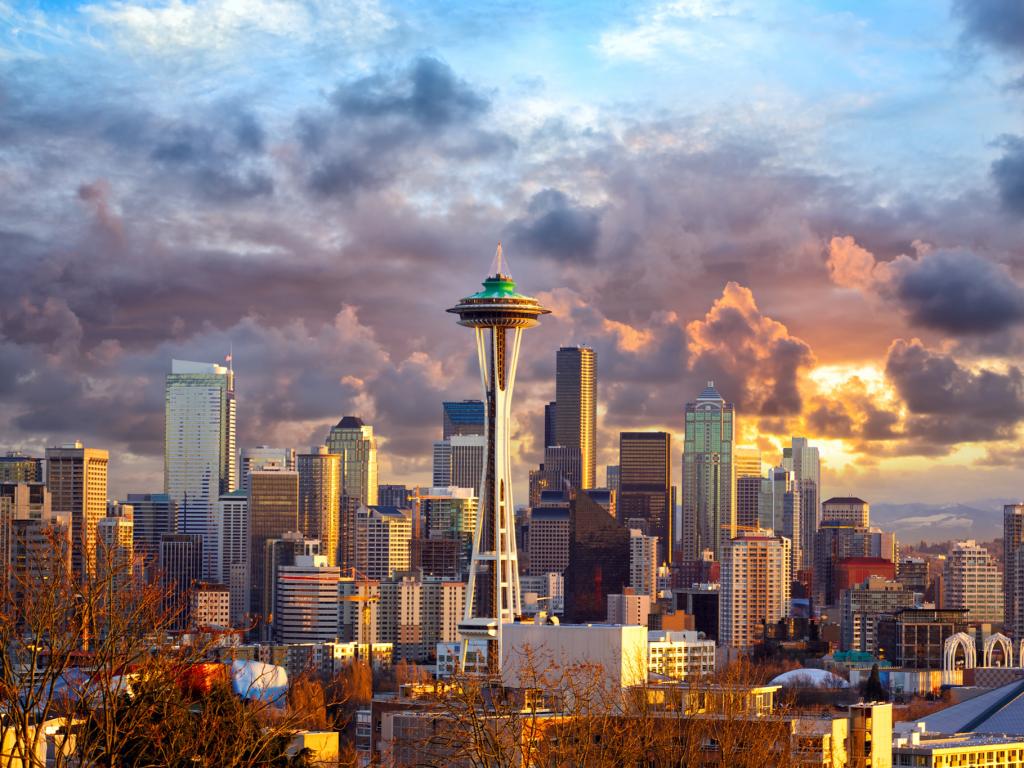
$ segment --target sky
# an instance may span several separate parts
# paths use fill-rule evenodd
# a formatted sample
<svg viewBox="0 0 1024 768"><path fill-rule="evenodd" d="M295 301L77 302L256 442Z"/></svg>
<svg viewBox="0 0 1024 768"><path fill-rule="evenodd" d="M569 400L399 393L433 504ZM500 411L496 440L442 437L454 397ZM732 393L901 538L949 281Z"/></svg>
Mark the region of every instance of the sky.
<svg viewBox="0 0 1024 768"><path fill-rule="evenodd" d="M822 450L824 493L857 494L870 501L945 503L1022 496L1024 406L1024 6L1016 0L885 1L679 0L664 3L191 0L10 3L0 0L0 449L32 451L77 439L111 451L111 496L162 488L163 380L173 358L215 362L234 351L240 445L313 446L343 414L360 415L380 435L380 482L429 482L431 441L439 438L442 400L480 396L471 334L443 310L478 288L500 239L519 288L554 310L525 335L514 404L514 480L523 501L527 471L541 459L543 403L553 399L555 349L589 343L598 357L599 465L615 463L620 430L655 429L673 432L677 484L684 407L710 379L737 408L741 444L761 446L766 463L776 463L790 435L806 435Z"/></svg>

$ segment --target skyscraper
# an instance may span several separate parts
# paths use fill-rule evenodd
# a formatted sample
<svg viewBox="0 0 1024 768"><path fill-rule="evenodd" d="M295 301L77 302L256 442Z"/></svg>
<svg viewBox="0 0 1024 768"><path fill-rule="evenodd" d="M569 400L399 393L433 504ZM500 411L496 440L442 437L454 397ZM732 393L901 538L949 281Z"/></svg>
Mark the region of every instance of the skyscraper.
<svg viewBox="0 0 1024 768"><path fill-rule="evenodd" d="M769 470L766 478L762 479L759 512L760 527L773 531L775 535L785 537L792 542L799 542L801 538L801 494L796 482L795 473L782 467L774 467ZM813 565L813 548L806 562L802 561L803 553L794 545L792 552L793 560L793 571Z"/></svg>
<svg viewBox="0 0 1024 768"><path fill-rule="evenodd" d="M340 455L341 487L341 495L353 501L356 506L363 505L372 506L377 504L377 443L372 426L364 423L359 417L345 416L331 429L326 441L330 453Z"/></svg>
<svg viewBox="0 0 1024 768"><path fill-rule="evenodd" d="M1003 541L1004 551L1004 624L1012 638L1018 642L1024 638L1024 503L1004 505Z"/></svg>
<svg viewBox="0 0 1024 768"><path fill-rule="evenodd" d="M410 561L410 542L412 538L411 510L401 510L391 507L364 507L357 512L355 531L355 551L354 566L359 573L374 579L389 579L397 572L409 570Z"/></svg>
<svg viewBox="0 0 1024 768"><path fill-rule="evenodd" d="M194 587L201 579L204 565L203 546L203 539L200 535L177 534L167 534L161 537L160 560L161 586L166 610L171 619L170 624L175 629L185 629L190 627L192 619L190 614L191 592Z"/></svg>
<svg viewBox="0 0 1024 768"><path fill-rule="evenodd" d="M219 569L218 582L227 585L229 592L229 619L232 626L242 626L249 611L251 546L250 525L248 509L248 493L242 489L219 496L215 514L218 547L217 562Z"/></svg>
<svg viewBox="0 0 1024 768"><path fill-rule="evenodd" d="M265 594L267 581L273 582L273 578L268 579L265 570L265 550L267 541L280 538L287 532L298 531L298 474L293 471L268 469L251 473L248 502L250 526L250 574L252 589L249 609L263 615L264 622L268 618L265 611L268 607L272 609L273 603Z"/></svg>
<svg viewBox="0 0 1024 768"><path fill-rule="evenodd" d="M505 270L500 243L496 252L494 273L483 282L483 290L465 298L448 311L459 315L459 324L474 329L484 392L487 442L482 483L479 492L479 534L475 537L466 596L466 608L458 629L464 638L463 661L470 641L483 640L488 643L488 657L492 672L498 670L502 656L502 624L514 621L521 611L512 493L509 438L510 434L511 400L523 329L536 325L541 314L549 313L534 299L517 293L515 283Z"/></svg>
<svg viewBox="0 0 1024 768"><path fill-rule="evenodd" d="M248 492L248 476L253 471L272 468L296 470L296 450L289 448L278 448L261 445L253 447L242 447L239 453L239 482L238 487Z"/></svg>
<svg viewBox="0 0 1024 768"><path fill-rule="evenodd" d="M340 517L338 537L339 545L337 563L343 569L354 567L354 531L356 513L360 506L373 506L378 504L378 476L377 445L372 426L365 424L359 417L345 416L331 429L326 441L330 453L340 455Z"/></svg>
<svg viewBox="0 0 1024 768"><path fill-rule="evenodd" d="M621 432L619 443L620 473L616 515L621 522L633 518L644 518L647 522L646 534L658 537L658 563L672 562L673 512L671 508L671 435L666 432Z"/></svg>
<svg viewBox="0 0 1024 768"><path fill-rule="evenodd" d="M735 427L733 404L725 402L710 380L695 402L686 403L682 482L682 540L684 560L698 560L703 550L710 549L716 560L721 560L725 544L736 534L735 486L733 456Z"/></svg>
<svg viewBox="0 0 1024 768"><path fill-rule="evenodd" d="M134 530L133 537L134 554L137 561L141 561L147 575L152 576L158 571L161 537L166 534L174 533L176 529L176 506L168 494L128 493L127 502L133 509Z"/></svg>
<svg viewBox="0 0 1024 768"><path fill-rule="evenodd" d="M46 449L47 471L47 485L51 494L53 514L66 517L70 520L72 537L72 568L83 578L95 576L97 529L100 520L106 516L107 506L108 451L85 447L79 442L69 445Z"/></svg>
<svg viewBox="0 0 1024 768"><path fill-rule="evenodd" d="M760 450L754 447L735 447L734 452L734 460L736 480L736 511L737 525L742 528L755 528L760 527L759 509L761 494L761 487L763 475L761 454Z"/></svg>
<svg viewBox="0 0 1024 768"><path fill-rule="evenodd" d="M486 439L483 435L473 434L457 434L433 444L433 466L432 487L453 486L478 490L482 473Z"/></svg>
<svg viewBox="0 0 1024 768"><path fill-rule="evenodd" d="M339 630L338 592L339 568L329 565L327 557L319 556L296 556L294 564L280 566L277 571L274 619L274 633L279 643L307 643L332 642L337 639Z"/></svg>
<svg viewBox="0 0 1024 768"><path fill-rule="evenodd" d="M172 371L166 376L165 407L164 489L178 507L178 532L200 536L203 540L204 578L213 570L216 547L212 537L212 524L214 507L220 495L236 489L238 480L235 435L236 410L233 372L231 368L213 364L172 360Z"/></svg>
<svg viewBox="0 0 1024 768"><path fill-rule="evenodd" d="M593 349L584 345L560 348L556 355L556 396L555 441L557 445L578 449L580 453L580 475L577 487L585 489L596 486L596 355Z"/></svg>
<svg viewBox="0 0 1024 768"><path fill-rule="evenodd" d="M809 446L806 437L792 437L790 447L783 449L782 466L794 472L797 486L801 495L800 504L801 515L800 528L800 541L793 541L793 546L801 550L800 562L804 568L808 568L813 560L814 538L820 519L821 483L820 460L818 448Z"/></svg>
<svg viewBox="0 0 1024 768"><path fill-rule="evenodd" d="M442 439L447 440L454 436L475 435L484 435L485 425L485 416L484 403L479 400L465 400L461 401L443 401L442 406Z"/></svg>
<svg viewBox="0 0 1024 768"><path fill-rule="evenodd" d="M331 454L325 446L319 446L306 453L297 455L299 487L299 529L306 537L320 539L322 556L326 558L328 566L333 567L337 564L337 556L339 541L340 478L341 458L338 454Z"/></svg>
<svg viewBox="0 0 1024 768"><path fill-rule="evenodd" d="M544 443L542 447L545 447L556 444L557 424L557 408L555 400L545 404L544 411Z"/></svg>

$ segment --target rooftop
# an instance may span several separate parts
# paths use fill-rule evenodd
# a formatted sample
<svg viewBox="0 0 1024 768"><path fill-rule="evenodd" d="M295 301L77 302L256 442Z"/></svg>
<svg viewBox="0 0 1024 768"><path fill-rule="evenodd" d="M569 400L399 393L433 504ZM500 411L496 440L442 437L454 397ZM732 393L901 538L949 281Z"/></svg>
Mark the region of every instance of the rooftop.
<svg viewBox="0 0 1024 768"><path fill-rule="evenodd" d="M866 504L867 502L857 497L833 497L824 501L823 504Z"/></svg>
<svg viewBox="0 0 1024 768"><path fill-rule="evenodd" d="M337 423L336 428L343 429L358 429L364 426L364 422L358 416L345 416Z"/></svg>
<svg viewBox="0 0 1024 768"><path fill-rule="evenodd" d="M699 401L713 400L718 401L724 401L724 399L716 389L713 381L708 381L706 386L699 395L697 399Z"/></svg>

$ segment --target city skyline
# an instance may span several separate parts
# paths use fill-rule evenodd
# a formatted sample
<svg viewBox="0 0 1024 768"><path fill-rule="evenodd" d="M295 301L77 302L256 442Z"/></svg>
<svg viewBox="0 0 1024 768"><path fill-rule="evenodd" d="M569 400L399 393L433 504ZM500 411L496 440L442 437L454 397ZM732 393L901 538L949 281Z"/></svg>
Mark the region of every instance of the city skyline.
<svg viewBox="0 0 1024 768"><path fill-rule="evenodd" d="M915 2L896 11L876 3L850 5L722 2L542 9L503 14L507 36L498 52L483 31L493 9L444 14L430 4L411 10L371 1L346 14L315 4L277 15L251 0L236 17L214 0L176 16L170 3L13 6L0 33L4 196L0 209L6 276L0 297L0 424L6 446L37 454L75 439L111 451L111 495L160 490L163 380L171 358L220 362L231 348L239 378L237 445L313 446L344 415L359 415L380 435L381 482L427 483L439 402L475 396L474 360L437 307L460 296L461 275L480 273L496 239L505 241L513 275L556 312L523 355L513 440L516 497L524 500L527 471L542 459L543 406L554 398L552 352L564 345L589 344L599 360L597 477L613 459L619 431L666 431L682 446L682 406L709 378L737 408L740 446L755 442L772 464L793 435L807 436L821 451L825 496L857 491L877 501L941 503L1015 497L1022 478L1016 429L1024 413L1024 387L1015 356L1021 344L1020 171L1024 154L1017 118L1020 47L999 33L998 4ZM248 61L253 45L275 52L265 63Z"/></svg>

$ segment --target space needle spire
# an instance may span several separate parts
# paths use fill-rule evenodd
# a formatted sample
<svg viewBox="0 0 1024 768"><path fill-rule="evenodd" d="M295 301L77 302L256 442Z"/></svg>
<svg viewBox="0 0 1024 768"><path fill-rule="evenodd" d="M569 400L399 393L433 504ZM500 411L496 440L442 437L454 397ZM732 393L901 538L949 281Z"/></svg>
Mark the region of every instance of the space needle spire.
<svg viewBox="0 0 1024 768"><path fill-rule="evenodd" d="M539 315L551 313L535 299L517 293L499 242L492 265L492 273L483 283L483 290L465 298L447 311L459 315L459 324L474 329L484 394L486 447L479 491L479 506L463 618L457 627L463 639L462 655L464 670L469 640L486 640L488 652L488 671L493 674L500 672L502 645L502 624L514 621L522 612L514 524L514 509L511 490L510 454L509 438L512 394L523 329L537 325Z"/></svg>

